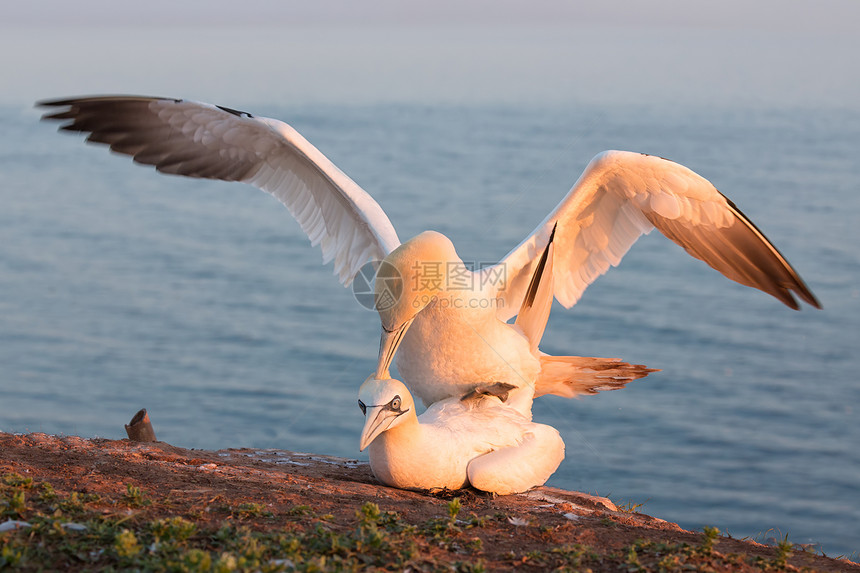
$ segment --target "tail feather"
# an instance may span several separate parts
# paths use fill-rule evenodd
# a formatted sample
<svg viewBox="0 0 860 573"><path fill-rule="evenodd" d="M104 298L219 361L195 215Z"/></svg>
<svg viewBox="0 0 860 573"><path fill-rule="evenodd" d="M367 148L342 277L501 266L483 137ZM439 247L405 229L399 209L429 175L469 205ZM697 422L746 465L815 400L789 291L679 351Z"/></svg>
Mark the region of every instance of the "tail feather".
<svg viewBox="0 0 860 573"><path fill-rule="evenodd" d="M640 365L626 363L616 358L611 358L540 355L541 369L535 387L535 397L550 394L571 398L581 395L591 395L603 391L617 390L634 380L639 379L659 370Z"/></svg>

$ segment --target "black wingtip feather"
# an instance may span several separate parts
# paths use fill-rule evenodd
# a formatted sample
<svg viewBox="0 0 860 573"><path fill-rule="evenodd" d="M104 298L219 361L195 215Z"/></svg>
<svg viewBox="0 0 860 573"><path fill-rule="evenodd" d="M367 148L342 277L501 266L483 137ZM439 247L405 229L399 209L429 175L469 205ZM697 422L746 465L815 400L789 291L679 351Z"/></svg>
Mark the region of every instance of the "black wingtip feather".
<svg viewBox="0 0 860 573"><path fill-rule="evenodd" d="M800 310L800 305L793 295L797 296L802 300L818 310L822 309L821 304L794 268L771 241L767 237L737 206L731 199L720 193L724 197L737 219L757 234L773 253L787 273L789 279L779 285L784 289L783 296L778 298L785 304L795 310Z"/></svg>
<svg viewBox="0 0 860 573"><path fill-rule="evenodd" d="M527 309L533 305L547 261L549 250L553 242L557 226L557 221L553 227L548 242L536 267L528 288L522 307Z"/></svg>
<svg viewBox="0 0 860 573"><path fill-rule="evenodd" d="M240 117L253 118L254 116L250 113L238 110L224 106L216 105L215 107L233 115Z"/></svg>

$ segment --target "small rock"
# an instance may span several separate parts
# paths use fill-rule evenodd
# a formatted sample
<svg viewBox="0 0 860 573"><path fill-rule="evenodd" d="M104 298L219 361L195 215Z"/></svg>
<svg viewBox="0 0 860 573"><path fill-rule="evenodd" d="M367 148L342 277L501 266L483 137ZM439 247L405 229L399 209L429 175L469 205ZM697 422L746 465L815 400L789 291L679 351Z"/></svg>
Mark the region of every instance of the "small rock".
<svg viewBox="0 0 860 573"><path fill-rule="evenodd" d="M59 442L71 448L84 449L88 448L92 446L91 441L86 439L75 436L67 436L59 438Z"/></svg>
<svg viewBox="0 0 860 573"><path fill-rule="evenodd" d="M0 532L15 530L21 528L27 528L32 527L30 523L24 521L12 520L8 520L0 525Z"/></svg>

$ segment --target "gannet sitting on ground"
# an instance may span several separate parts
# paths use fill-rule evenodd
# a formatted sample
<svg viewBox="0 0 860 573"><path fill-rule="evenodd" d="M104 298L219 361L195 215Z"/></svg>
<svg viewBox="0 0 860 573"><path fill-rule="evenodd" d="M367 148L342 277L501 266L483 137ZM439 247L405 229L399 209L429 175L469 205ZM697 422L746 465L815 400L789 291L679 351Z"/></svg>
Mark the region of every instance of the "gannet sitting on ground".
<svg viewBox="0 0 860 573"><path fill-rule="evenodd" d="M537 228L495 265L473 271L467 268L446 236L428 230L401 245L391 222L376 202L288 124L228 108L183 100L129 96L102 96L40 102L51 109L43 118L64 121L63 130L89 133L88 141L100 143L165 173L250 183L274 195L286 205L314 245L321 245L324 263L334 260L334 271L346 285L368 261L382 260L376 284L376 306L383 324L376 378L385 379L394 355L404 383L426 404L496 384L512 385L511 400L528 416L532 397L549 393L570 396L618 387L650 371L610 359L548 356L538 350L553 298L568 308L575 304L589 284L619 261L639 236L656 228L691 254L736 282L762 290L794 309L800 308L795 296L820 309L820 305L795 270L749 219L708 181L682 165L658 157L623 151L606 151L594 157L570 191ZM519 313L514 325L507 322Z"/></svg>
<svg viewBox="0 0 860 573"><path fill-rule="evenodd" d="M503 495L521 492L543 484L557 469L564 457L564 444L558 432L550 426L534 423L496 396L473 393L462 398L448 398L435 403L417 417L412 396L403 383L393 379L378 380L370 376L359 389L359 404L366 418L360 441L360 451L368 447L371 468L375 476L387 485L404 489L460 489L470 484L477 489Z"/></svg>

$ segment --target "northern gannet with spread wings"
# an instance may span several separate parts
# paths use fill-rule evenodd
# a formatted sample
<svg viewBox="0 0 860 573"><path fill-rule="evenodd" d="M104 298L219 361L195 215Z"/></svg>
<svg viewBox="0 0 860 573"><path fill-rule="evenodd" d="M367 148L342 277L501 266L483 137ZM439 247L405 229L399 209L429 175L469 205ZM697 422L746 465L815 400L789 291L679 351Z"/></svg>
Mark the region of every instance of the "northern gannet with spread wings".
<svg viewBox="0 0 860 573"><path fill-rule="evenodd" d="M548 356L538 350L553 298L568 308L575 304L589 284L617 263L639 237L655 228L731 280L762 290L794 309L800 308L796 297L819 309L817 300L791 265L745 215L708 181L684 166L655 156L623 151L604 151L593 158L570 191L537 228L495 266L473 271L466 268L448 238L429 230L401 244L390 220L371 197L288 124L220 106L175 99L128 96L102 96L44 101L37 105L52 108L42 119L63 121L62 130L89 133L87 140L105 145L163 173L249 183L270 193L284 203L314 245L321 245L324 264L334 260L334 272L346 286L367 261L383 260L375 286L382 333L376 378L385 379L396 351L400 375L414 394L427 404L478 389L486 393L501 388L525 415L530 414L532 397L550 393L569 397L619 387L651 370L608 359Z"/></svg>

